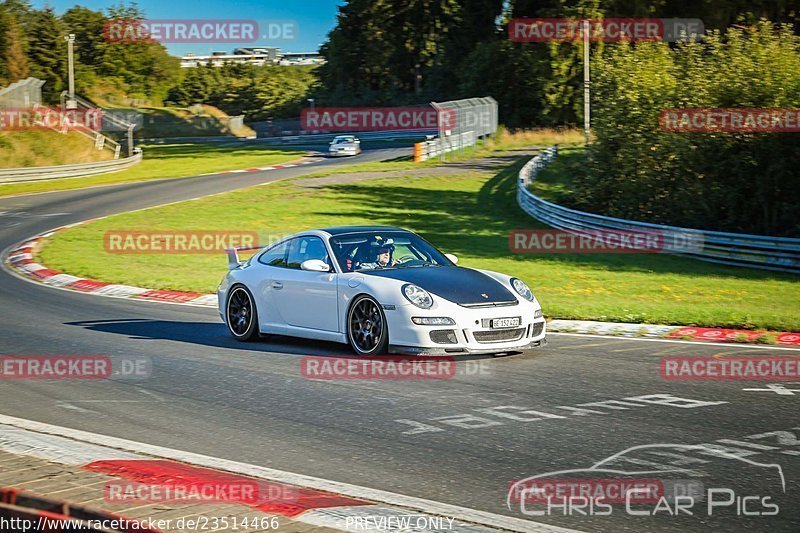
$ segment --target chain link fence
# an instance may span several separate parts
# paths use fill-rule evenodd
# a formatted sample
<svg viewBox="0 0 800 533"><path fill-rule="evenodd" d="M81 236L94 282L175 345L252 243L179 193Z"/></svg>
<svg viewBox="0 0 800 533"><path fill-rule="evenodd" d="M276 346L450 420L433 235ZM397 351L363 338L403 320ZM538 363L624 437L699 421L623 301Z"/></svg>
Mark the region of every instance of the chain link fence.
<svg viewBox="0 0 800 533"><path fill-rule="evenodd" d="M444 160L446 153L456 150L460 151L469 146L474 146L477 141L495 133L498 127L498 104L491 96L481 98L473 98L442 102L431 102L431 106L437 111L439 119L439 130L436 142L436 149L430 151L426 149L423 153L434 152Z"/></svg>
<svg viewBox="0 0 800 533"><path fill-rule="evenodd" d="M24 109L33 107L41 104L42 97L42 93L41 89L45 81L31 77L14 83L0 90L0 108L11 108Z"/></svg>

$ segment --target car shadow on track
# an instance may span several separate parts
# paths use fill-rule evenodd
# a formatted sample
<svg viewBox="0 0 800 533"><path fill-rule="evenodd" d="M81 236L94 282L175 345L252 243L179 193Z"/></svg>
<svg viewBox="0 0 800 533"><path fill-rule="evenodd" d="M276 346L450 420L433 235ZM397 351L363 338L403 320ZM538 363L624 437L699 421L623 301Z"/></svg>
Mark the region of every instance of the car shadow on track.
<svg viewBox="0 0 800 533"><path fill-rule="evenodd" d="M254 342L239 342L231 338L224 324L220 323L172 321L151 319L108 319L68 322L64 325L77 326L92 331L122 335L134 340L165 340L182 342L220 348L227 348L259 352L338 357L355 357L348 346L337 343L275 335L267 335ZM514 352L499 354L454 355L457 361L489 359L524 355L528 352Z"/></svg>
<svg viewBox="0 0 800 533"><path fill-rule="evenodd" d="M81 327L87 330L122 335L139 340L165 340L182 342L220 348L230 348L250 351L271 352L278 352L297 355L328 355L336 357L352 354L346 346L336 343L270 335L263 337L255 342L239 342L230 337L224 324L220 323L175 321L148 319L109 319L68 322L64 325Z"/></svg>

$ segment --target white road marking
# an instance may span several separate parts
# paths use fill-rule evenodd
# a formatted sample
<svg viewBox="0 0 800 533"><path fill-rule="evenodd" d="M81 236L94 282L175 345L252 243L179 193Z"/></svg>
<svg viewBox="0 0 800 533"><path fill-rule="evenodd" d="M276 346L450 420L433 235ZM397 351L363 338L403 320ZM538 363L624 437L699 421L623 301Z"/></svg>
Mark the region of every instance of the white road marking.
<svg viewBox="0 0 800 533"><path fill-rule="evenodd" d="M783 385L779 384L767 384L765 388L743 388L742 391L767 392L773 392L779 395L791 395L793 396L795 392L800 392L800 389L789 389Z"/></svg>
<svg viewBox="0 0 800 533"><path fill-rule="evenodd" d="M136 387L137 390L141 393L150 396L154 398L160 402L167 401L162 397L156 393L140 387Z"/></svg>
<svg viewBox="0 0 800 533"><path fill-rule="evenodd" d="M106 458L120 459L121 453L127 455L131 452L179 461L191 464L313 489L365 500L397 506L433 515L450 517L464 522L517 532L536 533L581 533L580 531L522 519L360 486L249 464L83 431L0 414L0 449L13 448L27 450L27 454L48 453L58 462L64 462L63 453L46 449L45 444L49 442L59 449L67 443L75 450L82 450L88 445L92 446L91 453L85 453L88 460L80 457L81 453L75 453L68 458L76 462L70 464L84 464L97 460L95 456L104 453L114 455ZM28 443L27 448L16 443L25 439ZM293 520L303 521L303 515L298 515ZM24 453L11 449L7 449L13 453ZM12 428L22 429L28 431L16 431ZM130 458L142 458L132 454ZM5 429L2 425L13 426ZM122 452L108 449L113 448Z"/></svg>
<svg viewBox="0 0 800 533"><path fill-rule="evenodd" d="M578 404L574 407L568 406L557 406L556 409L568 410L574 416L604 415L628 410L632 408L645 408L654 405L686 409L721 405L729 402L723 401L711 401L690 399L669 394L653 394L646 395ZM548 419L567 420L572 417L530 409L526 406L503 405L486 408L475 408L471 410L504 419L501 421L476 416L470 413L461 413L453 415L428 418L428 422L434 422L462 429L479 429L512 423L536 422ZM394 419L399 423L414 426L414 429L403 431L403 436L445 430L432 424L408 419ZM587 409L583 407L595 407L609 410L609 412L592 409Z"/></svg>
<svg viewBox="0 0 800 533"><path fill-rule="evenodd" d="M81 412L90 413L98 413L92 410L83 408L72 404L67 402L58 402L56 405L59 407L66 409L73 410Z"/></svg>

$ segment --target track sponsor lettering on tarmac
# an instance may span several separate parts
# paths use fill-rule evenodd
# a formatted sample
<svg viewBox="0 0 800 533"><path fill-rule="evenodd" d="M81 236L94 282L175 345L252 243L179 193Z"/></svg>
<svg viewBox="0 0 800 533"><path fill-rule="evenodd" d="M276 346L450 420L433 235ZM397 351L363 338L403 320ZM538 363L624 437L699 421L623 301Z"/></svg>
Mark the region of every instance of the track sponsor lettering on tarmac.
<svg viewBox="0 0 800 533"><path fill-rule="evenodd" d="M430 418L425 422L408 419L394 419L397 423L412 426L401 434L408 435L444 431L451 428L464 429L479 429L513 423L524 422L536 422L546 420L564 420L574 416L585 416L604 415L614 411L622 411L635 408L662 406L686 409L713 406L729 403L725 401L709 401L684 398L668 394L652 394L624 398L620 400L615 399L577 404L576 406L555 406L549 409L558 412L549 412L534 410L524 406L506 405L484 408L476 408L472 410L488 416L480 416L470 413L466 413Z"/></svg>

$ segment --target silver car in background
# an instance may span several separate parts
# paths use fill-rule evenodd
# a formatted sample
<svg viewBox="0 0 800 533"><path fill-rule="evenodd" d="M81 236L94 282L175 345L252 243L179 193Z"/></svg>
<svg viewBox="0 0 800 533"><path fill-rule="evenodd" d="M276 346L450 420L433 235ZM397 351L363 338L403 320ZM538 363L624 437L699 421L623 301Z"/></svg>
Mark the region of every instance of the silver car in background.
<svg viewBox="0 0 800 533"><path fill-rule="evenodd" d="M361 153L360 140L353 135L341 135L335 137L331 142L329 148L329 156L333 157L340 156L354 156Z"/></svg>

